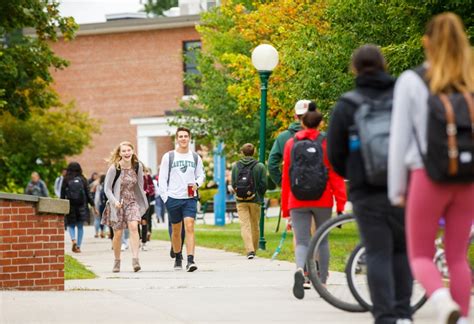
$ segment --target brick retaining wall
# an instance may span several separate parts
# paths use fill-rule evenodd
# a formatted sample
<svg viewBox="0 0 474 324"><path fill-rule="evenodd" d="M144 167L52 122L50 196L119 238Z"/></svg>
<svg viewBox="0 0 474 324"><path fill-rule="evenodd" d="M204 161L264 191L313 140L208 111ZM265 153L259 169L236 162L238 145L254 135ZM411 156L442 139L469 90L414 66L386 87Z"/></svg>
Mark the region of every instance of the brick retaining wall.
<svg viewBox="0 0 474 324"><path fill-rule="evenodd" d="M21 195L17 195L0 193L0 290L64 290L64 214L69 208L69 201Z"/></svg>

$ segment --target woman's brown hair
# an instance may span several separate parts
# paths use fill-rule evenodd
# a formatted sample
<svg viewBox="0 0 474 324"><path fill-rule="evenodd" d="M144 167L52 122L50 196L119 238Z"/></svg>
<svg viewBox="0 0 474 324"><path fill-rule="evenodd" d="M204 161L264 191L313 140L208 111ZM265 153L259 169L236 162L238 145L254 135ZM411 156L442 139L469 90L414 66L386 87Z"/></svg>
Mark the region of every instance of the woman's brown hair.
<svg viewBox="0 0 474 324"><path fill-rule="evenodd" d="M122 141L111 153L111 155L109 159L109 163L110 165L114 164L116 169L120 169L121 168L119 162L122 158L121 159L120 152L121 146L129 146L134 152L132 156L132 166L135 166L139 161L137 156L135 153L135 149L133 144L127 141Z"/></svg>
<svg viewBox="0 0 474 324"><path fill-rule="evenodd" d="M427 56L429 64L427 72L427 78L430 84L430 89L434 94L454 92L474 92L474 68L473 57L474 55L461 20L456 14L448 12L437 15L428 23L425 34L428 40Z"/></svg>

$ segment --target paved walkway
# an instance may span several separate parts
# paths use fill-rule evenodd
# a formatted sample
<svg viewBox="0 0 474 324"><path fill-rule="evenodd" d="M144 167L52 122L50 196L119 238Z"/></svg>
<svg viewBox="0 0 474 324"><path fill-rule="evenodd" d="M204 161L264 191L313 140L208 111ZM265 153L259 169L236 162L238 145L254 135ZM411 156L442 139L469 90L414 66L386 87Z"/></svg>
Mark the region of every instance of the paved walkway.
<svg viewBox="0 0 474 324"><path fill-rule="evenodd" d="M140 252L140 260L143 270L137 273L132 272L130 251L124 252L122 258L122 272L115 274L111 272L113 260L109 239L94 239L92 227L86 227L83 252L74 256L98 275L98 279L66 281L66 292L34 292L0 291L0 323L198 323L340 323L363 324L372 323L369 313L357 314L339 311L322 300L314 290L308 291L304 300L296 300L291 294L293 266L291 263L258 258L248 261L244 256L206 248L197 248L195 259L200 269L193 273L172 271L173 260L169 257L169 242L151 241L149 251ZM416 323L424 324L433 323L431 304L426 304L416 316ZM66 253L70 253L70 243L67 239Z"/></svg>

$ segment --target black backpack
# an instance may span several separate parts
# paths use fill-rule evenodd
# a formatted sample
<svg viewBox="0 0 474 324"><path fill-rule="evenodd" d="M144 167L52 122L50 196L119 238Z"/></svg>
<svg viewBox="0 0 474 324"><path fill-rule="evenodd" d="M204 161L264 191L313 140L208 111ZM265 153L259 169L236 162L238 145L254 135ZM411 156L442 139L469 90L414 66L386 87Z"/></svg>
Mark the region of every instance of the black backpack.
<svg viewBox="0 0 474 324"><path fill-rule="evenodd" d="M298 200L317 200L322 196L325 190L328 179L328 171L324 164L322 143L324 136L320 133L319 135L315 140L307 139L298 140L295 135L294 139L294 143L291 151L290 180L291 191Z"/></svg>
<svg viewBox="0 0 474 324"><path fill-rule="evenodd" d="M474 182L474 101L472 93L458 93L457 92L447 95L443 94L439 95L429 94L428 101L427 131L426 135L427 141L427 150L426 155L422 154L420 143L414 128L413 130L418 150L422 158L428 176L434 181L444 183L467 183ZM426 70L422 67L418 67L415 71L429 88L428 82L424 78Z"/></svg>
<svg viewBox="0 0 474 324"><path fill-rule="evenodd" d="M240 201L245 201L254 200L256 193L256 188L254 179L253 174L253 169L258 162L255 160L248 164L244 164L238 161L237 168L236 195L236 199Z"/></svg>
<svg viewBox="0 0 474 324"><path fill-rule="evenodd" d="M81 177L77 176L72 179L68 181L66 189L66 197L70 202L72 205L79 206L84 205L86 201L86 194L84 186L84 183Z"/></svg>
<svg viewBox="0 0 474 324"><path fill-rule="evenodd" d="M345 93L342 97L358 107L354 115L355 136L359 136L361 154L363 161L365 173L365 178L368 184L375 186L387 186L388 166L388 158L390 129L393 101L393 88L374 99L367 97L356 91Z"/></svg>

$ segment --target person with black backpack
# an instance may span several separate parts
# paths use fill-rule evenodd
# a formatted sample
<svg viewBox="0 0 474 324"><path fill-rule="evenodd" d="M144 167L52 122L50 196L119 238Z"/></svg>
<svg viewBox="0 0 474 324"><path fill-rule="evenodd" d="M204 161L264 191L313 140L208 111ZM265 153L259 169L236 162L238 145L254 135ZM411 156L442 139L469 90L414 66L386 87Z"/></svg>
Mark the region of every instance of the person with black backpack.
<svg viewBox="0 0 474 324"><path fill-rule="evenodd" d="M413 282L407 258L404 230L404 209L392 207L387 196L388 143L389 139L393 93L395 79L386 72L385 60L379 48L374 45L362 45L352 54L352 69L356 76L354 90L342 95L333 110L330 120L328 132L328 157L336 172L349 180L349 196L362 240L366 250L367 278L373 307L371 311L375 323L411 322L412 317L410 303Z"/></svg>
<svg viewBox="0 0 474 324"><path fill-rule="evenodd" d="M283 159L281 206L283 218L291 216L292 226L296 240L295 257L297 270L294 275L293 295L299 299L304 298L304 269L311 233L311 223L314 218L317 228L331 218L332 210L335 198L337 213L342 213L347 199L344 180L334 172L326 155L326 138L318 129L322 120L322 114L317 110L315 102L309 102L308 110L301 118L303 130L296 133L285 145ZM325 284L328 274L329 258L329 246L327 241L321 245L319 252L319 260L321 280Z"/></svg>
<svg viewBox="0 0 474 324"><path fill-rule="evenodd" d="M254 144L247 143L242 146L241 151L243 158L233 165L232 169L231 184L235 194L237 206L237 210L241 229L241 233L248 259L253 259L258 248L259 232L259 225L261 210L261 206L264 201L264 197L267 187L267 182L266 169L264 165L253 158L255 151Z"/></svg>
<svg viewBox="0 0 474 324"><path fill-rule="evenodd" d="M72 242L72 252L79 253L81 252L81 248L83 236L83 223L89 219L89 204L92 208L94 206L94 202L90 194L87 180L84 176L80 164L76 162L71 162L67 167L66 174L62 183L60 198L63 199L68 199L70 203L70 212L65 216L65 220ZM77 228L77 239L76 236L76 226Z"/></svg>
<svg viewBox="0 0 474 324"><path fill-rule="evenodd" d="M407 239L410 262L415 278L422 284L437 310L439 323L468 323L472 283L472 276L467 257L471 227L474 219L474 55L461 19L453 13L444 13L434 17L428 24L422 41L427 61L421 67L402 73L395 86L389 157L389 197L394 205L406 206ZM439 271L433 263L434 242L439 230L439 221L442 216L445 220L444 240L451 287L446 288Z"/></svg>

